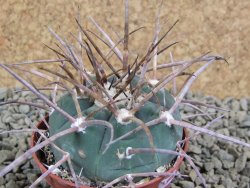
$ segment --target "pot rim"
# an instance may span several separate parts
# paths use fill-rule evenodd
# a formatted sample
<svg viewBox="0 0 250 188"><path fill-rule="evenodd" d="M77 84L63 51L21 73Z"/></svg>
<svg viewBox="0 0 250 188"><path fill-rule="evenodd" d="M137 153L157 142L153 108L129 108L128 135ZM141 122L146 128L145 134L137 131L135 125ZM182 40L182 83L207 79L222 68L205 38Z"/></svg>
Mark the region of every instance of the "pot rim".
<svg viewBox="0 0 250 188"><path fill-rule="evenodd" d="M184 156L178 156L173 166L165 172L172 173L179 169L182 162L183 162L184 158ZM152 185L156 183L160 183L164 178L165 177L156 177L148 182L140 184L135 187L139 188L143 188L143 187ZM64 184L69 186L70 187L74 187L75 185L75 183L65 180L54 174L49 173L51 174L47 175L51 178L63 183ZM43 165L38 157L37 152L36 152L32 154L32 156L35 162L38 166L39 168L42 172L43 173L47 171L47 168ZM34 147L35 145L35 141L38 134L39 133L33 132L32 134L30 147ZM187 140L184 145L182 149L186 152L188 149L189 144L189 140ZM42 128L40 127L45 126L43 120L42 120L35 126L38 128ZM187 138L188 136L188 131L185 127L183 130L184 136L182 137ZM80 188L93 188L95 187L85 186L80 186ZM48 116L44 119L48 120Z"/></svg>

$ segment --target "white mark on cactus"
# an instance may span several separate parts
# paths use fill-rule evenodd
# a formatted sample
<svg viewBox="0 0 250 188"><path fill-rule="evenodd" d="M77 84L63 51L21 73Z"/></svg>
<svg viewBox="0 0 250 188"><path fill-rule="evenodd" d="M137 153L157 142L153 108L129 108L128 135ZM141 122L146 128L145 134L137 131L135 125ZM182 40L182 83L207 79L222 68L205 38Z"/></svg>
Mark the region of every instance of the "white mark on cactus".
<svg viewBox="0 0 250 188"><path fill-rule="evenodd" d="M83 169L83 167L82 167L79 173L78 177L81 177Z"/></svg>
<svg viewBox="0 0 250 188"><path fill-rule="evenodd" d="M129 90L124 90L124 93L121 93L116 99L116 101L119 101L115 103L117 104L115 105L127 105L128 101L129 103L128 99L131 98L132 95L130 94ZM104 84L104 88L110 97L113 98L117 93L117 89L113 87L110 87L111 82L108 82ZM95 101L95 105L97 105L99 107L103 107L103 104L96 100ZM103 99L107 102L109 102L109 100L105 93L103 93L104 98Z"/></svg>
<svg viewBox="0 0 250 188"><path fill-rule="evenodd" d="M126 177L126 178L128 182L132 182L133 178L131 174L127 174Z"/></svg>
<svg viewBox="0 0 250 188"><path fill-rule="evenodd" d="M121 160L125 158L125 153L123 151L121 154L119 149L117 149L117 153L116 154L120 161Z"/></svg>
<svg viewBox="0 0 250 188"><path fill-rule="evenodd" d="M169 126L170 128L171 126L170 120L174 120L173 116L172 115L169 111L161 111L160 114L160 118L166 118L167 120L166 119L165 124Z"/></svg>
<svg viewBox="0 0 250 188"><path fill-rule="evenodd" d="M50 117L55 110L54 108L50 107L50 111L49 115Z"/></svg>
<svg viewBox="0 0 250 188"><path fill-rule="evenodd" d="M148 183L150 180L150 178L148 177L146 178L144 178L140 180L140 181L136 183L136 185L140 185L144 183Z"/></svg>
<svg viewBox="0 0 250 188"><path fill-rule="evenodd" d="M100 107L101 108L105 106L100 102L97 100L94 101L94 102L96 106Z"/></svg>
<svg viewBox="0 0 250 188"><path fill-rule="evenodd" d="M144 97L140 95L137 99L138 102L141 102L144 98Z"/></svg>
<svg viewBox="0 0 250 188"><path fill-rule="evenodd" d="M77 133L78 132L82 132L84 135L86 127L81 127L82 123L85 121L85 117L80 117L82 118L77 118L75 122L71 124L71 127L77 127L78 129Z"/></svg>
<svg viewBox="0 0 250 188"><path fill-rule="evenodd" d="M116 93L116 89L114 87L110 87L111 83L109 82L105 83L104 86L105 90L109 93L110 96L114 96Z"/></svg>
<svg viewBox="0 0 250 188"><path fill-rule="evenodd" d="M133 147L127 147L126 150L126 157L124 158L129 159L131 159L134 154L129 154L129 150L133 149L131 148Z"/></svg>
<svg viewBox="0 0 250 188"><path fill-rule="evenodd" d="M120 109L118 112L118 116L116 118L117 122L123 125L126 125L132 122L131 120L128 120L128 118L134 116L129 112L130 111L124 108Z"/></svg>
<svg viewBox="0 0 250 188"><path fill-rule="evenodd" d="M84 159L85 157L86 159L86 156L83 150L79 149L78 152L79 156Z"/></svg>
<svg viewBox="0 0 250 188"><path fill-rule="evenodd" d="M90 71L86 70L85 70L89 76L94 77L96 75Z"/></svg>
<svg viewBox="0 0 250 188"><path fill-rule="evenodd" d="M154 85L158 84L159 81L156 79L152 79L148 80L148 83L152 85L152 86L156 86Z"/></svg>
<svg viewBox="0 0 250 188"><path fill-rule="evenodd" d="M119 159L120 160L127 159L131 159L134 154L130 155L132 154L129 154L129 150L133 149L131 148L133 147L127 147L125 152L122 152L122 154L118 148L117 151L116 155Z"/></svg>
<svg viewBox="0 0 250 188"><path fill-rule="evenodd" d="M60 169L56 168L50 173L57 175L60 175L62 172ZM43 163L48 169L49 170L53 167L55 166L53 165L47 165Z"/></svg>
<svg viewBox="0 0 250 188"><path fill-rule="evenodd" d="M77 89L79 89L81 93L79 96L76 89L75 89L72 91L76 94L76 98L79 99L88 99L89 98L88 95L83 94L85 93L85 91L79 88Z"/></svg>
<svg viewBox="0 0 250 188"><path fill-rule="evenodd" d="M166 171L166 166L161 166L156 169L156 170L158 173L162 173Z"/></svg>
<svg viewBox="0 0 250 188"><path fill-rule="evenodd" d="M165 91L163 91L163 100L164 98L163 103L164 107L166 107L166 100L165 95Z"/></svg>
<svg viewBox="0 0 250 188"><path fill-rule="evenodd" d="M61 174L61 170L57 168L55 168L52 172L52 174L60 175ZM47 168L50 169L55 165L51 165Z"/></svg>

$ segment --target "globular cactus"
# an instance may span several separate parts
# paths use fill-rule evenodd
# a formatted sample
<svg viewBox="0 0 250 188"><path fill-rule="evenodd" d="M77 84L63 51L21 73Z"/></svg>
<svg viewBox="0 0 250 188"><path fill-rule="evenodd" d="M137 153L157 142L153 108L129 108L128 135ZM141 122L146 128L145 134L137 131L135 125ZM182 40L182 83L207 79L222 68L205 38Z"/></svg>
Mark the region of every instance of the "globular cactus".
<svg viewBox="0 0 250 188"><path fill-rule="evenodd" d="M148 153L144 153L133 156L126 156L126 150L129 148L147 148L154 147L160 149L176 150L176 141L181 140L183 131L181 127L168 125L165 123L159 123L149 129L153 139L153 146L151 145L147 134L142 130L111 145L104 151L109 143L110 135L110 129L100 125L95 125L87 127L83 132L73 133L65 136L59 139L55 142L61 149L70 153L75 172L79 174L82 170L82 175L92 180L104 181L107 182L126 174L145 172L153 172L159 167L171 162L175 156L170 154ZM136 122L130 121L122 123L115 115L106 108L101 108L89 96L78 100L82 113L86 117L93 112L91 119L103 120L112 124L114 128L114 140L139 126ZM161 89L142 106L134 115L138 119L145 123L153 120L159 118L162 112L169 110L174 103L174 99L170 93L165 89ZM50 136L58 133L63 130L70 128L71 123L56 111L50 115L49 120L50 130L49 128ZM58 106L73 116L78 115L71 95L67 94L58 101ZM130 100L125 98L122 104L118 105L121 112L126 113ZM147 84L140 91L139 95L142 96L153 89ZM62 154L55 150L53 150L56 160L60 160ZM180 121L180 115L177 109L172 116L176 119ZM132 86L131 90L133 90L138 82L138 77L134 77ZM119 90L111 87L106 90ZM130 96L129 92L126 92L128 96Z"/></svg>

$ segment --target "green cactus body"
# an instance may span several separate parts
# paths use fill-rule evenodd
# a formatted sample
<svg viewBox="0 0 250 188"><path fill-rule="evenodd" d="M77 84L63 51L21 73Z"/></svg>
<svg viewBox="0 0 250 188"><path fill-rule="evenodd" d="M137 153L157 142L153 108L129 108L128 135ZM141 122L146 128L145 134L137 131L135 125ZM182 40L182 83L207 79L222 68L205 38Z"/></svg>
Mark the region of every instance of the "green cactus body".
<svg viewBox="0 0 250 188"><path fill-rule="evenodd" d="M78 132L67 135L55 141L58 146L69 153L76 173L79 173L82 169L82 175L92 180L101 181L110 181L125 174L143 172L150 172L154 171L160 166L170 163L175 156L172 155L148 153L136 154L130 159L125 158L121 159L118 156L123 154L128 147L137 148L150 148L151 146L147 135L144 130L140 130L132 135L113 144L103 153L110 138L110 129L100 125L94 125L86 128L85 133ZM145 123L158 118L160 112L163 108L168 109L173 105L174 99L167 90L162 89L140 108L134 115ZM149 128L153 137L153 143L156 148L175 150L176 148L176 142L182 138L183 129L178 126L169 126L164 123L160 123ZM111 123L114 128L114 139L134 129L138 126L136 123L121 124L117 122L116 118L111 112L104 108L93 115L93 119L105 120ZM49 118L50 129L49 130L51 136L70 127L70 122L69 122L57 112L53 112ZM58 101L58 106L65 110L73 116L76 116L76 110L71 96L67 94ZM86 116L92 112L93 112L100 108L93 103L90 98L78 99L81 107L82 113ZM63 156L56 149L52 148L57 161ZM141 93L149 93L151 88L147 85L141 89ZM173 118L180 120L180 115L177 109L173 115ZM134 79L132 85L137 83L137 79Z"/></svg>

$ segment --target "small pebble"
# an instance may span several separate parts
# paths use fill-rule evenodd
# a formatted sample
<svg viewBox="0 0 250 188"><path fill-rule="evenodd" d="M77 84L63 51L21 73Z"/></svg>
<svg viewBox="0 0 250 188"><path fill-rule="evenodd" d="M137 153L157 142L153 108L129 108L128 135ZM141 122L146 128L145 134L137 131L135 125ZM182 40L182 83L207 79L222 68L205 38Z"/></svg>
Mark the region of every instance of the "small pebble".
<svg viewBox="0 0 250 188"><path fill-rule="evenodd" d="M1 177L0 178L0 185L5 185L6 181L5 182L5 178Z"/></svg>
<svg viewBox="0 0 250 188"><path fill-rule="evenodd" d="M7 92L7 90L9 89L5 88L0 88L0 102L2 99L3 101L6 96Z"/></svg>
<svg viewBox="0 0 250 188"><path fill-rule="evenodd" d="M2 117L2 121L3 123L7 123L14 122L15 121L11 115L11 113L7 113Z"/></svg>
<svg viewBox="0 0 250 188"><path fill-rule="evenodd" d="M237 184L234 182L229 178L229 177L225 179L222 183L225 187L232 188L237 188Z"/></svg>
<svg viewBox="0 0 250 188"><path fill-rule="evenodd" d="M25 180L18 180L20 181L16 181L16 184L20 187L25 187L23 186L27 183L26 182Z"/></svg>
<svg viewBox="0 0 250 188"><path fill-rule="evenodd" d="M241 181L243 182L250 183L250 177L245 176L241 176Z"/></svg>
<svg viewBox="0 0 250 188"><path fill-rule="evenodd" d="M224 185L214 185L214 188L225 188Z"/></svg>
<svg viewBox="0 0 250 188"><path fill-rule="evenodd" d="M27 117L23 114L21 114L15 113L17 114L12 114L12 116L15 120L19 120L24 118Z"/></svg>
<svg viewBox="0 0 250 188"><path fill-rule="evenodd" d="M181 187L174 185L176 184L171 184L171 188L181 188Z"/></svg>
<svg viewBox="0 0 250 188"><path fill-rule="evenodd" d="M29 91L23 91L22 90L21 95L23 98L26 97L30 98L31 94L30 96L31 92Z"/></svg>
<svg viewBox="0 0 250 188"><path fill-rule="evenodd" d="M214 167L214 163L210 162L206 162L204 165L205 170L207 171L211 171Z"/></svg>
<svg viewBox="0 0 250 188"><path fill-rule="evenodd" d="M217 169L221 169L222 167L222 163L217 157L213 157L212 160L212 161L214 164L214 168Z"/></svg>
<svg viewBox="0 0 250 188"><path fill-rule="evenodd" d="M20 180L22 179L25 179L27 176L25 174L19 173L14 174L18 177L16 178Z"/></svg>
<svg viewBox="0 0 250 188"><path fill-rule="evenodd" d="M231 104L232 106L232 110L235 111L239 111L240 109L240 104L238 100L234 99L233 99Z"/></svg>
<svg viewBox="0 0 250 188"><path fill-rule="evenodd" d="M189 176L193 182L194 182L197 177L197 175L195 171L196 170L191 170L189 174Z"/></svg>
<svg viewBox="0 0 250 188"><path fill-rule="evenodd" d="M20 105L19 108L20 113L25 114L27 114L30 110L30 106L28 105Z"/></svg>
<svg viewBox="0 0 250 188"><path fill-rule="evenodd" d="M0 164L1 164L6 161L10 161L14 159L15 154L11 151L7 150L0 150Z"/></svg>
<svg viewBox="0 0 250 188"><path fill-rule="evenodd" d="M0 119L0 130L8 130L8 125L7 127L6 123L3 123ZM2 134L1 136L3 136Z"/></svg>
<svg viewBox="0 0 250 188"><path fill-rule="evenodd" d="M32 183L38 178L37 175L32 173L33 174L29 173L27 175L28 179L30 182L31 183Z"/></svg>
<svg viewBox="0 0 250 188"><path fill-rule="evenodd" d="M223 168L228 169L232 168L234 166L234 162L224 160L222 161L223 167Z"/></svg>
<svg viewBox="0 0 250 188"><path fill-rule="evenodd" d="M17 129L15 130L22 129L23 128L23 124L19 124L18 122L14 123L16 122L10 122L10 124L12 128L13 129Z"/></svg>
<svg viewBox="0 0 250 188"><path fill-rule="evenodd" d="M226 136L229 136L230 134L228 129L227 128L223 128L218 130L215 132L222 134Z"/></svg>
<svg viewBox="0 0 250 188"><path fill-rule="evenodd" d="M14 180L11 180L7 182L5 186L7 188L19 188L19 187L15 182Z"/></svg>
<svg viewBox="0 0 250 188"><path fill-rule="evenodd" d="M26 127L27 125L27 127L31 125L31 120L27 117L26 116L24 120Z"/></svg>
<svg viewBox="0 0 250 188"><path fill-rule="evenodd" d="M209 148L213 146L214 144L214 142L216 139L207 135L203 135L202 137L197 137L197 142L201 145Z"/></svg>
<svg viewBox="0 0 250 188"><path fill-rule="evenodd" d="M242 128L250 128L250 121L245 121L239 126Z"/></svg>
<svg viewBox="0 0 250 188"><path fill-rule="evenodd" d="M200 146L194 145L190 145L189 147L189 151L196 154L201 154L202 151L201 150Z"/></svg>
<svg viewBox="0 0 250 188"><path fill-rule="evenodd" d="M247 115L247 112L245 111L238 111L237 114L238 119L238 123L242 123L245 119Z"/></svg>
<svg viewBox="0 0 250 188"><path fill-rule="evenodd" d="M234 161L234 159L235 159L233 155L230 154L224 150L220 150L217 155L218 155L219 159L221 160Z"/></svg>
<svg viewBox="0 0 250 188"><path fill-rule="evenodd" d="M239 157L236 161L235 163L235 167L237 171L238 172L242 171L245 167L246 166L247 158L246 154L245 153Z"/></svg>
<svg viewBox="0 0 250 188"><path fill-rule="evenodd" d="M240 106L242 110L247 111L248 109L248 100L246 98L242 98L241 100L240 98Z"/></svg>
<svg viewBox="0 0 250 188"><path fill-rule="evenodd" d="M7 180L5 181L16 180L16 177L14 173L8 173L5 178Z"/></svg>
<svg viewBox="0 0 250 188"><path fill-rule="evenodd" d="M194 188L194 183L193 182L185 181L180 181L179 183L182 188Z"/></svg>

